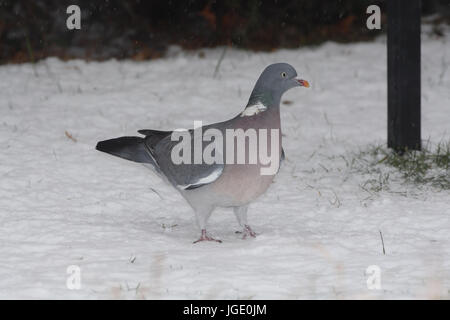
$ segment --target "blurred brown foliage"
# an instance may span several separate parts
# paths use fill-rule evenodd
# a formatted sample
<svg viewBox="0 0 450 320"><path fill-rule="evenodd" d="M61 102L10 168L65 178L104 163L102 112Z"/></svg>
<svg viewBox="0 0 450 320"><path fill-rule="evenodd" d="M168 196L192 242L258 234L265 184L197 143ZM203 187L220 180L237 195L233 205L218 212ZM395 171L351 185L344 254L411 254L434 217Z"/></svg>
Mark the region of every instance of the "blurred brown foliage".
<svg viewBox="0 0 450 320"><path fill-rule="evenodd" d="M132 58L138 60L156 58L163 55L169 45L175 44L187 49L225 45L234 46L254 50L271 50L282 47L292 48L320 43L329 40L342 42L368 40L379 34L379 31L370 31L365 27L367 16L366 9L369 4L379 4L384 11L384 1L364 0L332 0L325 1L303 0L274 0L270 1L252 0L247 1L227 0L188 0L184 1L156 0L109 0L99 1L77 0L49 0L45 1L15 0L0 0L0 63L13 62L33 61L49 56L57 56L63 59L73 58L94 59L98 60L110 58ZM80 6L82 14L81 23L81 30L67 30L66 25L67 14L65 9L72 4ZM424 13L447 12L450 7L450 0L429 0L424 2Z"/></svg>

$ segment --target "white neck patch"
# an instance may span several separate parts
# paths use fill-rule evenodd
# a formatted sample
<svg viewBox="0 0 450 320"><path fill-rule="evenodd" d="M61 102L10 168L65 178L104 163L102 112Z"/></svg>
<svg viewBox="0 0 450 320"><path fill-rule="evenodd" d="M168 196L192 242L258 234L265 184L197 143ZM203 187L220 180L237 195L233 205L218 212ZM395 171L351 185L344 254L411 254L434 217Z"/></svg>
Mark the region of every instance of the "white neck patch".
<svg viewBox="0 0 450 320"><path fill-rule="evenodd" d="M257 114L261 112L263 112L267 110L267 107L260 102L257 102L257 103L246 107L242 113L240 115L241 117L252 116Z"/></svg>

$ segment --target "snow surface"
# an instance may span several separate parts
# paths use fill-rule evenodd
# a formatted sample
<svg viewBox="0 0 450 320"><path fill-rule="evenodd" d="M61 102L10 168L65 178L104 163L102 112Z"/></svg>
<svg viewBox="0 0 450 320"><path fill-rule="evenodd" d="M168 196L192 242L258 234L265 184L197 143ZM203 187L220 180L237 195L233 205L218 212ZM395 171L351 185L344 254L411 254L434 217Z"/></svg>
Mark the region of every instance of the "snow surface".
<svg viewBox="0 0 450 320"><path fill-rule="evenodd" d="M0 70L0 298L94 299L99 298L249 299L450 298L450 192L401 184L394 187L402 191L369 194L359 186L367 177L347 171L342 155L386 140L386 39L382 37L371 43L340 44L326 43L318 47L262 53L228 50L216 78L212 75L223 49L205 49L203 59L198 53L175 50L165 59L143 62L109 60L105 62L63 61L51 58L35 64L3 65ZM291 63L312 87L290 90L282 100L293 102L282 105L283 144L287 158L269 192L249 207L249 222L259 234L256 239L241 240L232 210L217 209L210 220L209 232L225 242L191 244L199 236L191 210L181 196L143 166L100 153L94 149L97 141L124 135L135 135L138 128L168 129L192 127L194 119L210 123L224 120L241 113L257 77L267 64L281 61ZM423 138L436 142L449 138L450 108L450 32L443 38L433 38L424 29L422 71ZM372 264L381 269L381 290L368 290L366 270ZM66 285L70 265L80 266L81 290L69 290ZM380 230L383 236L386 254L382 252Z"/></svg>

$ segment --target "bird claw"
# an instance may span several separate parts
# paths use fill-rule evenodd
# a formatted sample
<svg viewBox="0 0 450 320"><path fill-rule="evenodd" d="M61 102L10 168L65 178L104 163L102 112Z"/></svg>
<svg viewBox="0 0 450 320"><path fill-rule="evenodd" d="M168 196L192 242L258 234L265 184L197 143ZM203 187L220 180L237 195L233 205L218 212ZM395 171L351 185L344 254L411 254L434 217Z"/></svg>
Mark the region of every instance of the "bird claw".
<svg viewBox="0 0 450 320"><path fill-rule="evenodd" d="M206 241L214 241L220 243L222 243L222 241L217 239L215 239L208 235L207 234L205 229L202 229L201 237L197 240L193 242L194 244L199 242Z"/></svg>
<svg viewBox="0 0 450 320"><path fill-rule="evenodd" d="M242 239L246 239L248 237L256 238L256 233L253 231L249 225L245 225L243 230L242 232L238 232L236 233L241 233L243 234Z"/></svg>

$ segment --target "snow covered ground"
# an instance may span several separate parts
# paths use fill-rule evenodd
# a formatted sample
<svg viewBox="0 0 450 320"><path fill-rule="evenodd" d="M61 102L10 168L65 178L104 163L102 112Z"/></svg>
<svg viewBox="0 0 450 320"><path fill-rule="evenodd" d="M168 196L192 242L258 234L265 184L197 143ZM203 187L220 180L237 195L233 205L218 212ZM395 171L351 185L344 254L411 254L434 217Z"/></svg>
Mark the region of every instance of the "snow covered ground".
<svg viewBox="0 0 450 320"><path fill-rule="evenodd" d="M450 192L396 183L391 188L402 191L369 194L359 186L368 178L348 170L341 156L376 143L384 143L386 135L386 40L382 37L371 43L341 44L327 43L317 47L260 54L228 49L217 76L212 75L223 49L203 50L204 57L196 52L172 51L167 58L147 62L115 61L98 62L62 61L51 58L36 64L2 65L0 71L0 298L89 298L259 299L450 298ZM168 129L192 126L195 119L209 123L227 119L242 111L257 77L267 64L281 61L293 64L302 78L310 81L311 89L293 89L284 96L282 109L283 143L287 159L269 192L250 207L249 220L259 237L244 241L235 232L239 228L231 210L217 210L211 218L209 231L224 242L191 244L199 235L191 210L180 196L145 167L98 152L94 149L97 141L123 135L133 135L141 128ZM436 142L450 138L450 32L443 38L433 38L424 27L422 71L423 138ZM71 291L67 286L67 268L73 265L80 267L81 289ZM366 268L377 265L381 272L380 290L368 289ZM383 255L380 231L383 235L385 250Z"/></svg>

